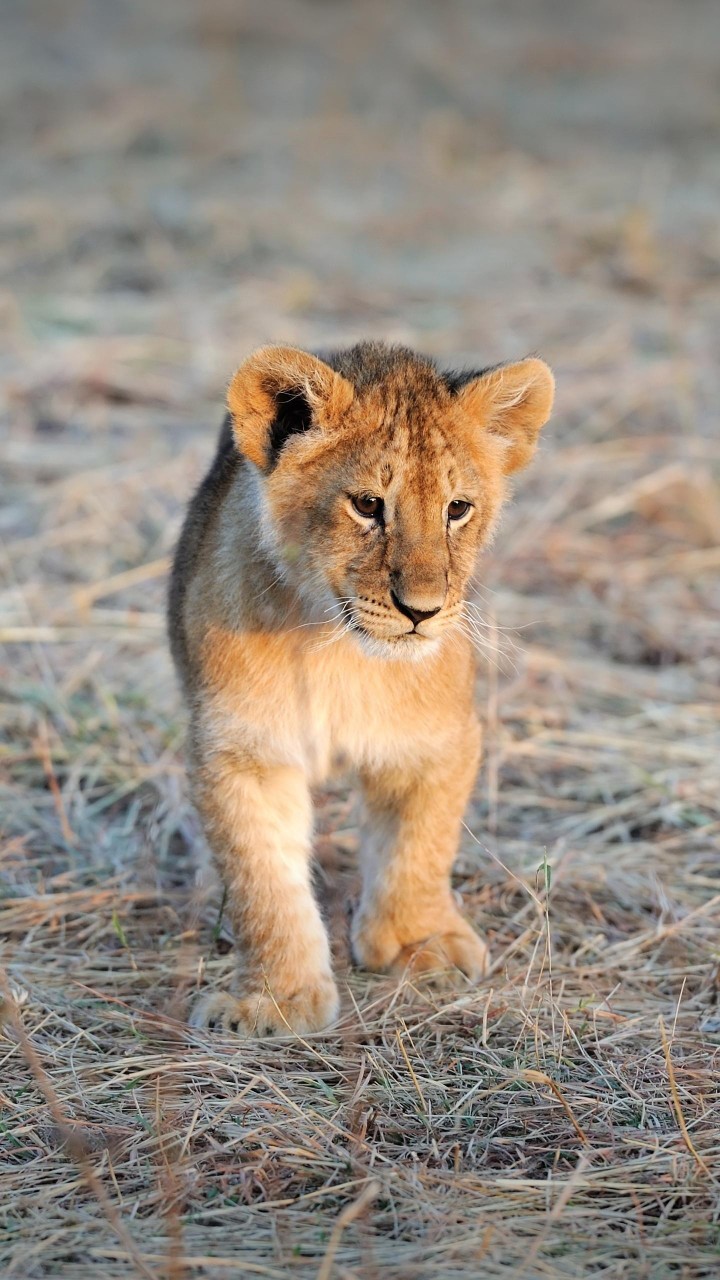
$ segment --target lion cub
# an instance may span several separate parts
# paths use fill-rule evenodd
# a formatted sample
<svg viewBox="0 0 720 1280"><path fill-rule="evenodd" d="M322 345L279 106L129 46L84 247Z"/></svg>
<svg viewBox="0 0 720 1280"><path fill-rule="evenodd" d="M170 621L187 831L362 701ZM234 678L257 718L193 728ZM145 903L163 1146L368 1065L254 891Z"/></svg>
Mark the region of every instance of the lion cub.
<svg viewBox="0 0 720 1280"><path fill-rule="evenodd" d="M192 1015L194 1026L218 1024L252 1034L315 1031L334 1021L339 1005L326 932L311 888L312 788L340 765L354 768L364 795L363 892L351 931L356 962L376 970L453 968L475 981L486 971L487 947L458 911L449 883L461 822L479 762L480 732L473 704L473 649L464 624L465 598L478 552L488 540L504 496L507 475L528 463L550 412L555 384L549 368L538 358L477 372L443 372L430 360L407 349L372 342L321 357L287 347L262 347L241 366L229 385L227 417L212 466L191 502L174 561L169 608L170 639L191 713L190 764L195 800L226 889L240 960L234 992L205 995Z"/></svg>

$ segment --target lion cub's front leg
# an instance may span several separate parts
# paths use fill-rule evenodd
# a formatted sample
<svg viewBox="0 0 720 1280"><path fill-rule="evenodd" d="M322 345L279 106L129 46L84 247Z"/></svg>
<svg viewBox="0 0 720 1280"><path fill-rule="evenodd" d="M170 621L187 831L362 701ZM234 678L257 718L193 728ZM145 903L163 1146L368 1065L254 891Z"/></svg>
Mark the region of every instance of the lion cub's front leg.
<svg viewBox="0 0 720 1280"><path fill-rule="evenodd" d="M306 781L300 770L281 766L269 767L240 758L233 751L205 750L199 747L194 774L196 800L227 892L227 904L241 956L234 991L208 994L202 998L190 1017L194 1026L218 1025L250 1035L302 1033L322 1029L336 1017L339 1005L337 988L332 975L328 938L310 887L311 801Z"/></svg>
<svg viewBox="0 0 720 1280"><path fill-rule="evenodd" d="M450 883L450 873L457 849L461 821L474 781L479 755L479 730L473 725L454 750L420 769L365 772L362 777L367 813L363 894L353 925L353 949L356 959L367 968L396 972L458 970L475 982L487 971L487 946L457 910Z"/></svg>

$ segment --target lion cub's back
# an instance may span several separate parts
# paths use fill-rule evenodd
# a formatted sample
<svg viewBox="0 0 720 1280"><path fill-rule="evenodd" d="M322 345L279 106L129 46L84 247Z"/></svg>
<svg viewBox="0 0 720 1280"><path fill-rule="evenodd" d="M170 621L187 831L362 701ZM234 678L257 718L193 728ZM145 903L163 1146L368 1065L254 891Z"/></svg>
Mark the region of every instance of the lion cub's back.
<svg viewBox="0 0 720 1280"><path fill-rule="evenodd" d="M222 425L214 458L208 471L189 503L174 556L169 587L167 621L171 652L178 671L183 680L187 680L189 659L184 611L188 587L201 562L204 548L214 527L225 497L243 461L235 446L232 434L230 416L227 415Z"/></svg>

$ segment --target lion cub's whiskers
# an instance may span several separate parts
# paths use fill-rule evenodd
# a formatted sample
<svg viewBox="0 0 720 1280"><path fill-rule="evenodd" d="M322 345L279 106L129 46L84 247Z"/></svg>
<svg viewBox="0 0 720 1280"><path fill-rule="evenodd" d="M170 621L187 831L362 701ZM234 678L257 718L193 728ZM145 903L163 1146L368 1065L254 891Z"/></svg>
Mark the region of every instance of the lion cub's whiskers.
<svg viewBox="0 0 720 1280"><path fill-rule="evenodd" d="M328 637L310 647L309 652L316 653L336 643L346 634L352 630L352 623L351 619L347 619L341 625L337 625Z"/></svg>
<svg viewBox="0 0 720 1280"><path fill-rule="evenodd" d="M347 600L339 599L323 611L327 613L334 609L339 609L339 611L334 617L305 622L289 628L289 634L301 629L323 627L332 622L338 621L343 615L345 607L351 601Z"/></svg>
<svg viewBox="0 0 720 1280"><path fill-rule="evenodd" d="M353 619L350 611L353 604L357 603L357 596L347 598L340 598L324 611L328 613L339 606L341 611L320 625L335 624L331 634L317 644L311 647L310 652L315 653L336 643L346 634L352 630Z"/></svg>
<svg viewBox="0 0 720 1280"><path fill-rule="evenodd" d="M355 596L351 597L339 597L329 606L323 611L328 613L332 610L340 607L341 610L358 602L359 597Z"/></svg>
<svg viewBox="0 0 720 1280"><path fill-rule="evenodd" d="M475 619L481 626L485 627L494 632L507 634L514 638L518 630L524 629L520 627L508 627L502 626L494 622L490 624L486 622L484 613L474 601L467 600L463 602L466 609L470 611ZM534 624L530 623L528 626Z"/></svg>
<svg viewBox="0 0 720 1280"><path fill-rule="evenodd" d="M484 622L480 616L475 616L468 607L469 602L465 601L455 625L496 668L506 675L508 666L516 675L518 669L510 654L519 650L517 645L503 637L506 647L502 648L498 641L497 629Z"/></svg>

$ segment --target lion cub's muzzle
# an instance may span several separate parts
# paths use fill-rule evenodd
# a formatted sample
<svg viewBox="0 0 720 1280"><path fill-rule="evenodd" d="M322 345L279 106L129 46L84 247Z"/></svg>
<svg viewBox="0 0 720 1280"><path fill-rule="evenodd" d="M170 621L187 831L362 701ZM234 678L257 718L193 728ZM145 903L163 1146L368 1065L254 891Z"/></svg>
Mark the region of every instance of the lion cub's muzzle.
<svg viewBox="0 0 720 1280"><path fill-rule="evenodd" d="M346 613L351 629L357 633L360 639L383 642L399 651L420 652L432 641L437 641L447 627L457 619L458 608L449 603L444 589L433 597L427 593L403 597L394 587L389 592L389 598L380 600L376 597L355 596Z"/></svg>

